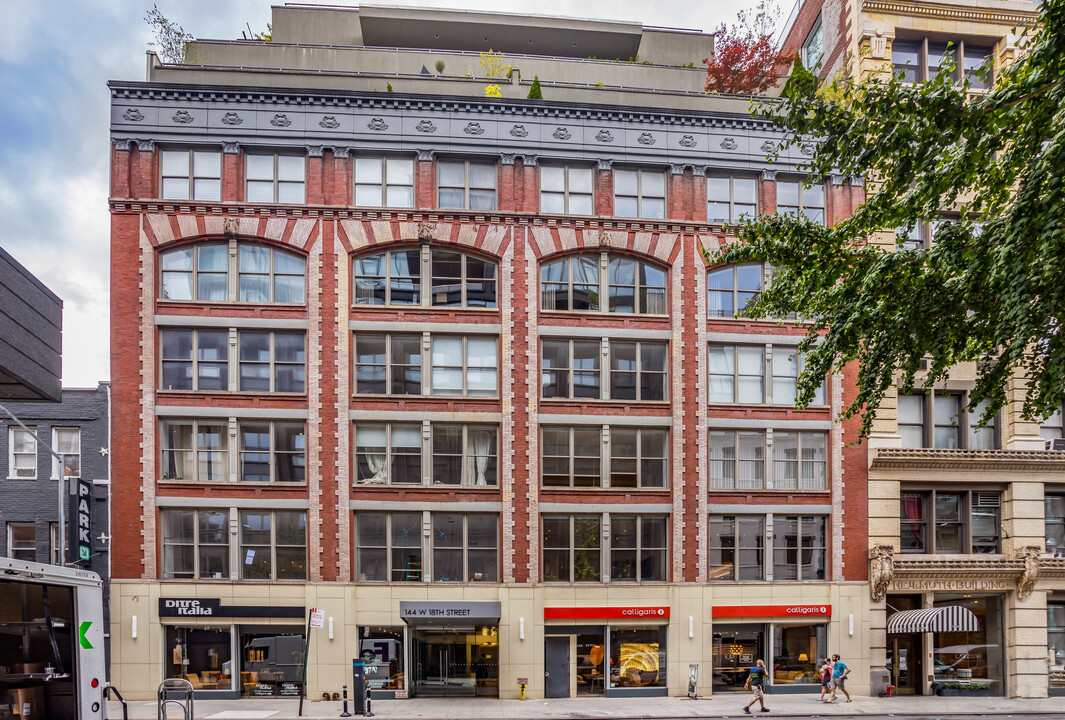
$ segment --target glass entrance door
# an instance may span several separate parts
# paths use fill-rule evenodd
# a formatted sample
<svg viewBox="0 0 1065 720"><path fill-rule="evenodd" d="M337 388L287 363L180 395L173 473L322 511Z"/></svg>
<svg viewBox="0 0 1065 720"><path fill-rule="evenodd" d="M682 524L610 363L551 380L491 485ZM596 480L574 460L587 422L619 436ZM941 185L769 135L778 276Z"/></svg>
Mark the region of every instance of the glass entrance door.
<svg viewBox="0 0 1065 720"><path fill-rule="evenodd" d="M414 631L412 655L415 667L414 694L424 696L470 697L477 696L498 696L498 628L425 628Z"/></svg>
<svg viewBox="0 0 1065 720"><path fill-rule="evenodd" d="M740 624L730 625L722 624L714 628L712 653L713 673L712 686L714 691L743 690L750 669L758 658L766 658L765 647L765 626L760 624Z"/></svg>

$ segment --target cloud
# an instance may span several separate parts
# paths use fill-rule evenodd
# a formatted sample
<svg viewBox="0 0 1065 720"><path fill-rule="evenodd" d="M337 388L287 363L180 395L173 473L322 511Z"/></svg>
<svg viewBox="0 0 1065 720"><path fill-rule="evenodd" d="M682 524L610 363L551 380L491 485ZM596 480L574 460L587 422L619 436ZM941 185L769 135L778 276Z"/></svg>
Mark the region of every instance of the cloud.
<svg viewBox="0 0 1065 720"><path fill-rule="evenodd" d="M108 274L109 220L108 208L109 98L106 83L109 79L143 80L146 47L152 36L143 19L152 2L117 0L0 0L0 25L4 30L0 50L0 214L0 244L64 300L64 385L89 386L109 377ZM587 0L579 5L580 16L643 22L647 25L695 28L709 31L722 22L731 22L744 0L646 2L633 0ZM254 31L263 31L270 19L270 3L265 0L242 0L220 3L215 0L159 1L161 12L199 38L239 38L248 25ZM575 6L567 0L515 0L506 12L573 16ZM499 10L498 0L389 0L399 5Z"/></svg>

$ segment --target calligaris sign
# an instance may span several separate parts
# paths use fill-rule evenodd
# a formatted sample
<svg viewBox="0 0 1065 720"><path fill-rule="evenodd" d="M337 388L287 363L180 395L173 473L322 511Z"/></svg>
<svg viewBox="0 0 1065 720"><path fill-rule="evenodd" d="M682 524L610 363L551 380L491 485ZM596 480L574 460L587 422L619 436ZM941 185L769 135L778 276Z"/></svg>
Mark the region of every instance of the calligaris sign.
<svg viewBox="0 0 1065 720"><path fill-rule="evenodd" d="M620 607L544 607L544 620L602 619L668 619L670 615L669 607L618 606Z"/></svg>
<svg viewBox="0 0 1065 720"><path fill-rule="evenodd" d="M823 617L830 617L832 613L832 606L828 604L821 605L752 605L730 606L712 606L712 617L717 618L762 617L804 617L808 616Z"/></svg>

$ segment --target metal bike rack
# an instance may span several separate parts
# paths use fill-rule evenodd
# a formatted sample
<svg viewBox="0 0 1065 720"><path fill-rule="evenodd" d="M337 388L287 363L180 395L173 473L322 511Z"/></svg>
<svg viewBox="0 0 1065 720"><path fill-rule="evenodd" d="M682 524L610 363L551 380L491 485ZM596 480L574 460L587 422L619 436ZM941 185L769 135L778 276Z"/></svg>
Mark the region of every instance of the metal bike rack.
<svg viewBox="0 0 1065 720"><path fill-rule="evenodd" d="M122 716L123 720L128 720L128 709L127 704L118 689L109 683L104 685L103 694L105 702L112 694L120 702L122 710Z"/></svg>
<svg viewBox="0 0 1065 720"><path fill-rule="evenodd" d="M167 710L171 705L181 708L183 720L194 720L193 697L193 686L188 680L181 678L168 678L160 683L157 692L157 720L168 720Z"/></svg>

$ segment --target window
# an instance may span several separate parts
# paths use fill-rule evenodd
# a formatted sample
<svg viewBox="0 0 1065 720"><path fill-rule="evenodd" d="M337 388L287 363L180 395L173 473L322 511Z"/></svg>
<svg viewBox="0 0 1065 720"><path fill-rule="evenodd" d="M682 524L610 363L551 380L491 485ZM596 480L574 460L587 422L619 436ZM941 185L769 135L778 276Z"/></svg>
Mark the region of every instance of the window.
<svg viewBox="0 0 1065 720"><path fill-rule="evenodd" d="M941 491L904 491L901 495L900 510L900 544L902 553L934 553L941 554L1000 553L1000 512L1001 498L999 492Z"/></svg>
<svg viewBox="0 0 1065 720"><path fill-rule="evenodd" d="M459 485L494 486L498 484L498 432L496 427L489 426L469 425L435 424L431 426L432 480L434 485Z"/></svg>
<svg viewBox="0 0 1065 720"><path fill-rule="evenodd" d="M610 340L610 396L612 400L661 401L666 400L666 366L668 353L666 343Z"/></svg>
<svg viewBox="0 0 1065 720"><path fill-rule="evenodd" d="M745 217L754 217L757 213L757 179L753 177L709 176L707 180L708 212L708 221L712 223L738 223Z"/></svg>
<svg viewBox="0 0 1065 720"><path fill-rule="evenodd" d="M401 249L360 257L355 260L355 280L354 305L423 305L423 298L429 297L431 306L497 308L497 263L468 254L433 248L428 255L417 249ZM429 280L423 292L423 277Z"/></svg>
<svg viewBox="0 0 1065 720"><path fill-rule="evenodd" d="M421 455L421 426L416 424L402 424L382 425L360 424L356 429L356 450L357 480L363 483L422 484Z"/></svg>
<svg viewBox="0 0 1065 720"><path fill-rule="evenodd" d="M356 513L356 540L357 570L359 581L422 581L424 557L431 557L431 577L434 582L499 582L499 518L495 514L429 513L398 513Z"/></svg>
<svg viewBox="0 0 1065 720"><path fill-rule="evenodd" d="M9 476L13 479L37 479L37 453L36 440L31 433L19 427L10 427L9 432L9 446L10 450L9 465ZM29 428L35 432L37 428Z"/></svg>
<svg viewBox="0 0 1065 720"><path fill-rule="evenodd" d="M412 158L356 157L355 162L355 206L410 208L414 206L414 163Z"/></svg>
<svg viewBox="0 0 1065 720"><path fill-rule="evenodd" d="M375 424L359 423L355 430L357 481L361 483L423 484L425 480L422 457L431 457L431 483L437 485L493 486L498 485L498 429L492 426L445 424ZM422 432L425 427L430 428L428 433Z"/></svg>
<svg viewBox="0 0 1065 720"><path fill-rule="evenodd" d="M593 215L593 168L588 166L550 165L545 164L540 166L540 213Z"/></svg>
<svg viewBox="0 0 1065 720"><path fill-rule="evenodd" d="M610 488L665 488L668 474L667 452L668 432L664 429L612 426L610 430Z"/></svg>
<svg viewBox="0 0 1065 720"><path fill-rule="evenodd" d="M785 404L794 405L797 400L797 388L798 378L805 368L805 356L783 347L774 347L772 359L772 403L777 404ZM811 405L825 405L825 386L823 382L815 393Z"/></svg>
<svg viewBox="0 0 1065 720"><path fill-rule="evenodd" d="M547 398L600 398L600 370L601 342L595 340L543 339L542 344L542 397Z"/></svg>
<svg viewBox="0 0 1065 720"><path fill-rule="evenodd" d="M54 451L62 456L62 461L53 457L53 478L64 477L81 477L80 428L53 428L53 439L52 446Z"/></svg>
<svg viewBox="0 0 1065 720"><path fill-rule="evenodd" d="M808 186L799 181L777 181L777 209L780 214L790 214L796 216L803 216L811 222L822 225L826 224L825 215L825 195L823 183L814 183Z"/></svg>
<svg viewBox="0 0 1065 720"><path fill-rule="evenodd" d="M998 446L997 417L993 418L985 428L978 428L977 424L986 407L987 400L968 410L968 393L935 391L927 394L899 395L898 404L898 425L903 448L926 448L982 450L994 449Z"/></svg>
<svg viewBox="0 0 1065 720"><path fill-rule="evenodd" d="M709 579L713 581L750 580L764 580L765 517L758 515L711 515L709 521L710 540L709 545Z"/></svg>
<svg viewBox="0 0 1065 720"><path fill-rule="evenodd" d="M665 174L659 170L633 170L615 169L614 174L614 214L618 217L661 219L665 218Z"/></svg>
<svg viewBox="0 0 1065 720"><path fill-rule="evenodd" d="M306 446L305 427L303 423L268 422L244 422L239 425L240 445L240 480L246 482L306 482Z"/></svg>
<svg viewBox="0 0 1065 720"><path fill-rule="evenodd" d="M458 160L439 160L437 164L438 176L438 207L442 209L496 210L497 169L495 163Z"/></svg>
<svg viewBox="0 0 1065 720"><path fill-rule="evenodd" d="M709 345L709 402L714 403L726 403L759 404L764 402L764 346L733 346Z"/></svg>
<svg viewBox="0 0 1065 720"><path fill-rule="evenodd" d="M240 331L239 339L240 390L244 392L279 392L304 393L306 386L306 374L305 333Z"/></svg>
<svg viewBox="0 0 1065 720"><path fill-rule="evenodd" d="M708 317L734 317L763 291L763 266L759 264L748 264L727 267L710 271L708 275Z"/></svg>
<svg viewBox="0 0 1065 720"><path fill-rule="evenodd" d="M224 510L162 510L161 515L163 550L163 579L185 578L192 579L230 579L229 536L229 512Z"/></svg>
<svg viewBox="0 0 1065 720"><path fill-rule="evenodd" d="M232 242L228 243L211 243L182 248L162 253L160 257L161 276L160 299L211 302L272 303L301 304L305 302L306 259L290 252L258 245ZM229 279L237 274L236 292L231 292Z"/></svg>
<svg viewBox="0 0 1065 720"><path fill-rule="evenodd" d="M438 396L494 397L498 395L498 343L495 337L432 336L432 394Z"/></svg>
<svg viewBox="0 0 1065 720"><path fill-rule="evenodd" d="M801 432L777 430L770 432L757 430L723 430L711 429L710 434L710 488L715 489L766 489L827 491L827 433L813 431ZM773 463L767 465L765 461L769 447L773 455Z"/></svg>
<svg viewBox="0 0 1065 720"><path fill-rule="evenodd" d="M163 199L215 201L220 201L221 173L221 153L208 151L181 150L161 151L161 190Z"/></svg>
<svg viewBox="0 0 1065 720"><path fill-rule="evenodd" d="M601 459L602 455L602 426L568 427L545 426L542 431L543 473L542 483L546 487L600 487L602 483Z"/></svg>
<svg viewBox="0 0 1065 720"><path fill-rule="evenodd" d="M355 337L355 394L374 394L421 395L422 362L421 353L422 335L382 335L358 333Z"/></svg>
<svg viewBox="0 0 1065 720"><path fill-rule="evenodd" d="M229 387L228 372L228 357L229 343L227 330L200 330L169 329L160 331L162 390L226 391Z"/></svg>
<svg viewBox="0 0 1065 720"><path fill-rule="evenodd" d="M357 574L359 582L366 581L421 581L423 564L422 527L422 513L398 513L360 513L356 515Z"/></svg>
<svg viewBox="0 0 1065 720"><path fill-rule="evenodd" d="M553 261L541 266L541 287L542 309L551 311L560 310L598 311L603 310L617 313L666 314L666 270L635 259L609 255L603 251L599 256L589 255L574 256ZM601 307L600 297L608 297L607 307ZM600 273L600 267L607 268L607 273ZM601 284L601 275L608 281Z"/></svg>
<svg viewBox="0 0 1065 720"><path fill-rule="evenodd" d="M197 482L219 482L228 481L230 475L227 450L228 434L226 425L221 421L163 421L161 434L162 454L162 480Z"/></svg>
<svg viewBox="0 0 1065 720"><path fill-rule="evenodd" d="M602 582L601 515L576 516L560 515L543 515L543 582Z"/></svg>
<svg viewBox="0 0 1065 720"><path fill-rule="evenodd" d="M972 42L964 40L948 42L930 40L926 38L893 40L891 49L893 72L906 83L920 83L938 75L941 69L945 69L947 54L951 55L953 66L952 76L956 81L963 77L971 82L971 87L975 89L987 89L990 85L988 77L980 77L979 71L991 57L991 43Z"/></svg>
<svg viewBox="0 0 1065 720"><path fill-rule="evenodd" d="M307 580L307 515L305 511L241 511L240 557L242 566L241 579Z"/></svg>
<svg viewBox="0 0 1065 720"><path fill-rule="evenodd" d="M1065 495L1059 494L1047 494L1044 499L1045 505L1045 552L1056 557L1065 556Z"/></svg>
<svg viewBox="0 0 1065 720"><path fill-rule="evenodd" d="M479 582L499 582L498 557L498 516L488 514L431 513L432 529L433 577L434 582L462 581Z"/></svg>
<svg viewBox="0 0 1065 720"><path fill-rule="evenodd" d="M628 582L667 581L667 518L663 516L617 515L611 514L610 519L610 581Z"/></svg>
<svg viewBox="0 0 1065 720"><path fill-rule="evenodd" d="M36 523L20 523L8 522L7 527L7 537L8 557L17 560L36 562Z"/></svg>
<svg viewBox="0 0 1065 720"><path fill-rule="evenodd" d="M826 518L822 516L774 516L773 527L773 580L824 580L826 576Z"/></svg>
<svg viewBox="0 0 1065 720"><path fill-rule="evenodd" d="M1060 404L1053 414L1043 421L1040 428L1040 436L1045 440L1049 440L1065 438L1065 425L1063 408Z"/></svg>
<svg viewBox="0 0 1065 720"><path fill-rule="evenodd" d="M54 565L60 565L64 564L60 557L60 541L59 526L57 522L49 523L50 546L49 551L50 563Z"/></svg>
<svg viewBox="0 0 1065 720"><path fill-rule="evenodd" d="M773 487L779 489L827 490L827 437L825 433L809 432L788 432L778 431L774 433L773 446L774 458Z"/></svg>
<svg viewBox="0 0 1065 720"><path fill-rule="evenodd" d="M305 171L306 161L304 156L265 154L247 154L246 159L246 184L245 201L249 203L272 203L303 204L305 200Z"/></svg>
<svg viewBox="0 0 1065 720"><path fill-rule="evenodd" d="M811 70L816 70L821 66L824 54L822 21L819 17L813 28L809 34L802 48L802 58L804 66Z"/></svg>

